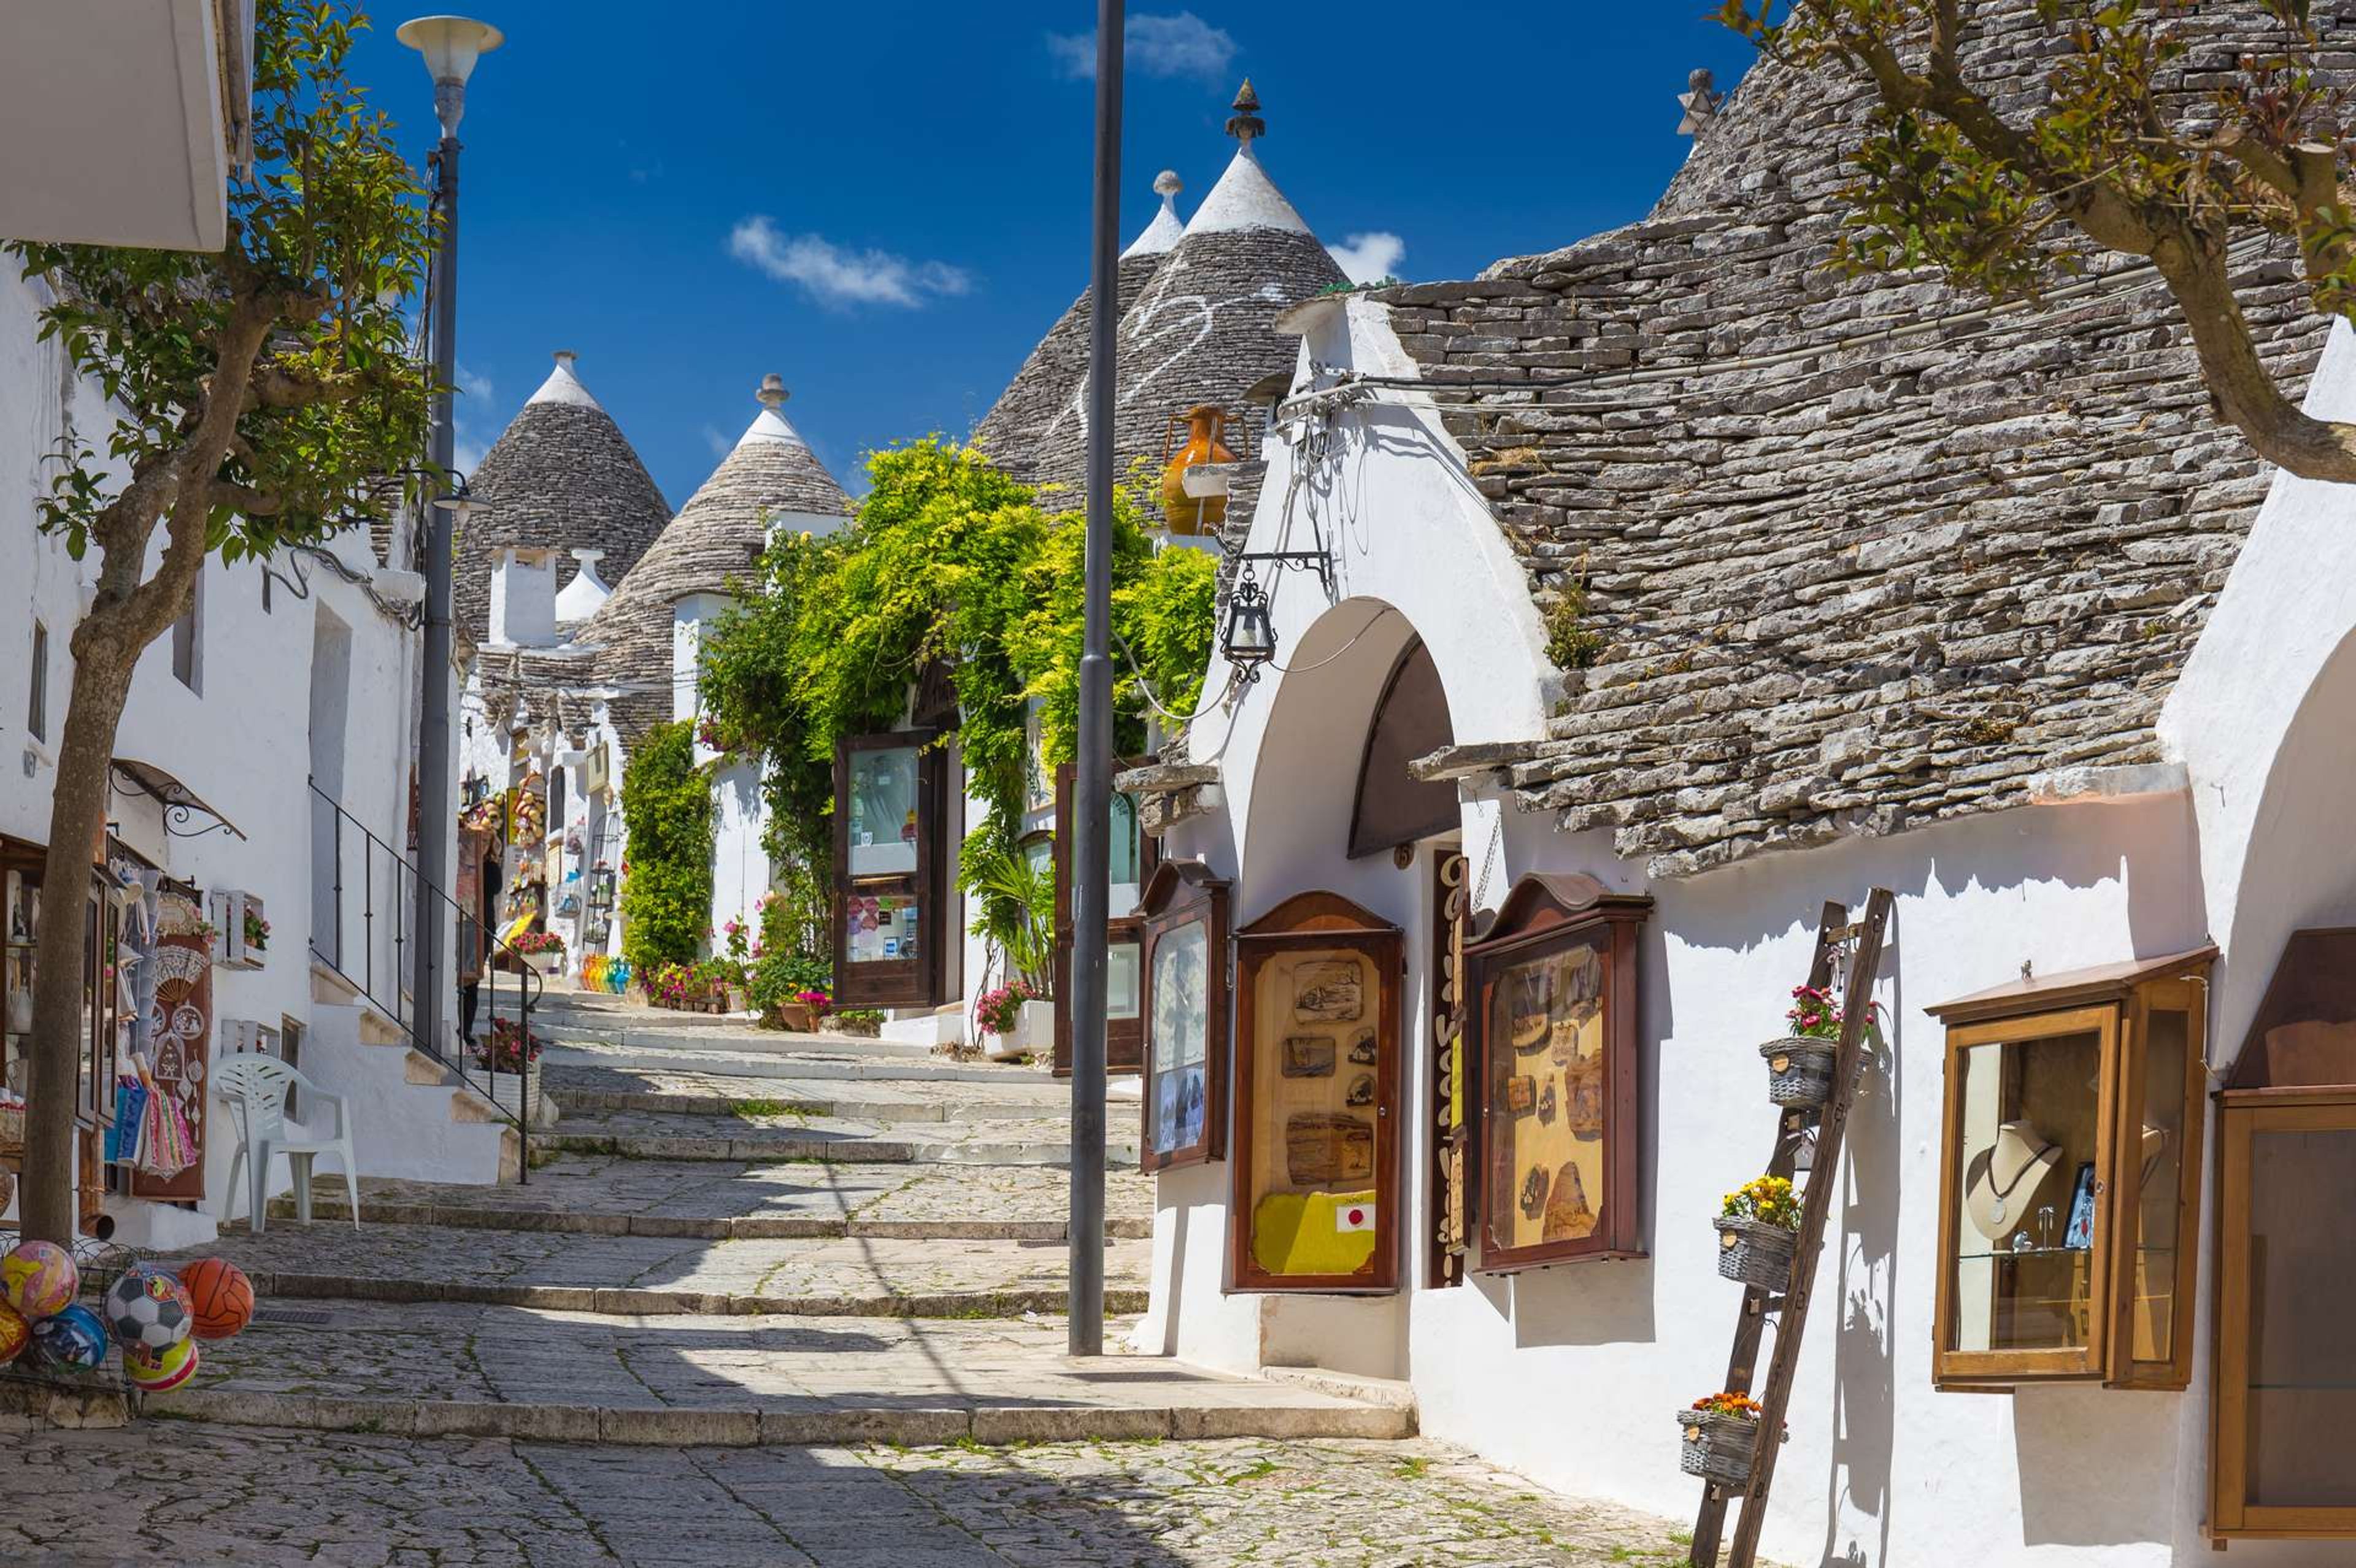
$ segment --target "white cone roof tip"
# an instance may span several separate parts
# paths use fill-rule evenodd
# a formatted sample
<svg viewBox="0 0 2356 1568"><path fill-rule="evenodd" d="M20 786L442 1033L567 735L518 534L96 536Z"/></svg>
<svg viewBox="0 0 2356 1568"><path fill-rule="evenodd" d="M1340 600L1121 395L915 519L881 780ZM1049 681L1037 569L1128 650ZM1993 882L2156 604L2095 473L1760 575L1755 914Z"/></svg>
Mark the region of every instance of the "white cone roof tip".
<svg viewBox="0 0 2356 1568"><path fill-rule="evenodd" d="M1270 229L1311 234L1310 227L1273 183L1253 155L1248 138L1184 229L1185 234Z"/></svg>
<svg viewBox="0 0 2356 1568"><path fill-rule="evenodd" d="M1164 170L1154 179L1153 189L1162 197L1161 206L1155 216L1121 254L1122 258L1164 254L1173 248L1186 229L1177 213L1175 204L1176 197L1183 188L1183 182L1175 171Z"/></svg>
<svg viewBox="0 0 2356 1568"><path fill-rule="evenodd" d="M578 356L573 350L559 350L554 353L555 368L540 388L528 400L528 404L560 403L602 411L601 406L582 383L573 368Z"/></svg>
<svg viewBox="0 0 2356 1568"><path fill-rule="evenodd" d="M737 443L736 450L756 442L782 442L807 447L808 443L782 413L782 405L791 397L779 374L766 374L755 398L765 406Z"/></svg>
<svg viewBox="0 0 2356 1568"><path fill-rule="evenodd" d="M554 598L555 619L561 626L586 621L611 594L611 589L603 582L596 571L596 563L606 552L601 549L577 548L571 552L579 564L574 577Z"/></svg>

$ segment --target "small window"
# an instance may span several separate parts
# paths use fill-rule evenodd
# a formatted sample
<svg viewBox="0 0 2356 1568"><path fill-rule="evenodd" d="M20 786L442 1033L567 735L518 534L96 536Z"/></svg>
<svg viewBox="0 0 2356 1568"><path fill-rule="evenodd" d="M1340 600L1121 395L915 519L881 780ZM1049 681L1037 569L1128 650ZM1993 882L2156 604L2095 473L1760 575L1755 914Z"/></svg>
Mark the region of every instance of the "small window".
<svg viewBox="0 0 2356 1568"><path fill-rule="evenodd" d="M174 677L190 690L201 693L204 583L201 572L197 581L188 610L173 625L171 631L172 667Z"/></svg>
<svg viewBox="0 0 2356 1568"><path fill-rule="evenodd" d="M2214 951L2021 982L1930 1009L1946 1024L1945 1110L1933 1381L1944 1386L2008 1385L2051 1378L2101 1379L2107 1386L2179 1389L2188 1383L2195 1255L2186 1226L2198 1198L2207 969Z"/></svg>
<svg viewBox="0 0 2356 1568"><path fill-rule="evenodd" d="M48 635L46 624L37 620L34 624L31 657L30 686L27 716L27 731L37 740L48 739L47 703Z"/></svg>

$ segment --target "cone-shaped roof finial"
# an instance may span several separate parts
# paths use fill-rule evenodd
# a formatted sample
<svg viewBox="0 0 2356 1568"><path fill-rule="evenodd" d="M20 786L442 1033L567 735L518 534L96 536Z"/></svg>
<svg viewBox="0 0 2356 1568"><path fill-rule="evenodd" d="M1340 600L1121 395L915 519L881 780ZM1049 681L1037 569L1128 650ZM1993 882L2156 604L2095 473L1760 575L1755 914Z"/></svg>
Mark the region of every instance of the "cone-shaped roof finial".
<svg viewBox="0 0 2356 1568"><path fill-rule="evenodd" d="M1227 133L1237 138L1248 151L1252 140L1266 133L1265 121L1258 114L1260 105L1249 79L1246 77L1232 105L1234 112L1225 125Z"/></svg>
<svg viewBox="0 0 2356 1568"><path fill-rule="evenodd" d="M756 394L757 400L771 411L778 410L790 397L779 374L773 372L766 375Z"/></svg>

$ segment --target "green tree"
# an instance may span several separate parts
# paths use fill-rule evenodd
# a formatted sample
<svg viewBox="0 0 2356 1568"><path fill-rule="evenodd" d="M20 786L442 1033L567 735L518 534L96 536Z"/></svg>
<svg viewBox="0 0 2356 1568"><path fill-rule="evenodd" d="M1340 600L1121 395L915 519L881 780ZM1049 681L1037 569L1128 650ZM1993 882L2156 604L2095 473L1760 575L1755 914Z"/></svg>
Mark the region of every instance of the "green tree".
<svg viewBox="0 0 2356 1568"><path fill-rule="evenodd" d="M79 560L96 550L96 590L70 637L73 670L52 802L37 956L23 1206L26 1235L63 1242L72 1231L72 1131L85 945L81 907L104 821L114 737L140 653L188 610L208 553L231 561L321 539L385 508L392 499L383 476L412 468L423 445L430 378L409 356L403 306L422 280L434 232L422 186L395 146L391 125L348 78L345 65L360 16L345 0L260 0L254 67L254 175L230 186L228 244L212 255L64 244L11 244L27 276L44 278L52 295L40 325L122 411L99 451L71 437L61 447L39 520Z"/></svg>
<svg viewBox="0 0 2356 1568"><path fill-rule="evenodd" d="M694 722L681 720L650 730L626 763L621 803L626 838L620 909L624 928L624 956L641 977L664 962L691 963L700 957L711 919L714 806L707 776L694 764Z"/></svg>
<svg viewBox="0 0 2356 1568"><path fill-rule="evenodd" d="M1875 110L1856 165L1837 262L1856 271L1893 272L1928 264L2000 300L2032 294L2046 280L2082 270L2091 247L2149 261L2181 309L2215 407L2265 458L2308 478L2356 481L2356 424L2312 417L2281 389L2261 358L2230 278L2235 241L2264 235L2292 242L2315 310L2356 320L2356 198L2350 194L2351 96L2324 74L2325 47L2309 21L2309 0L2258 0L2247 17L2266 36L2208 91L2175 86L2190 44L2186 0L1724 0L1720 18L1778 60L1840 70L1872 88ZM1973 55L2001 26L2003 52L2048 59L2047 92L2024 109L1976 84ZM2050 49L2019 37L2024 25L2044 30Z"/></svg>

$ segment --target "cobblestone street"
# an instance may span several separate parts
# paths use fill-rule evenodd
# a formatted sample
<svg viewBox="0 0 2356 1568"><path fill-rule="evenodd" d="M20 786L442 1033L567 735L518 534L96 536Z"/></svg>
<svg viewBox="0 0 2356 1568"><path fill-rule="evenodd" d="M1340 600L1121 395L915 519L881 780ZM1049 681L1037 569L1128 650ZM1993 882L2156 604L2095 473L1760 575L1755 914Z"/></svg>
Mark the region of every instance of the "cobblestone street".
<svg viewBox="0 0 2356 1568"><path fill-rule="evenodd" d="M1564 1500L1416 1437L1415 1401L1404 1384L1288 1369L1243 1377L1132 1352L1126 1342L1149 1284L1151 1187L1115 1147L1108 1192L1107 1358L1077 1362L1065 1354L1067 1090L1038 1070L960 1063L884 1043L787 1036L559 995L545 1008L547 1087L563 1109L556 1134L536 1133L530 1181L496 1187L369 1179L354 1227L338 1175L322 1178L309 1227L281 1200L264 1233L233 1226L211 1247L252 1272L264 1308L243 1336L208 1347L200 1374L124 1430L13 1432L0 1439L16 1503L0 1513L0 1560L34 1563L154 1561L379 1564L817 1563L850 1568L1112 1564L1572 1564L1676 1561L1667 1522Z"/></svg>

